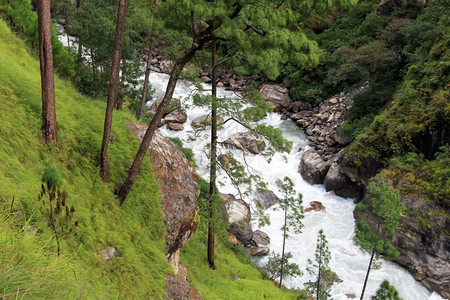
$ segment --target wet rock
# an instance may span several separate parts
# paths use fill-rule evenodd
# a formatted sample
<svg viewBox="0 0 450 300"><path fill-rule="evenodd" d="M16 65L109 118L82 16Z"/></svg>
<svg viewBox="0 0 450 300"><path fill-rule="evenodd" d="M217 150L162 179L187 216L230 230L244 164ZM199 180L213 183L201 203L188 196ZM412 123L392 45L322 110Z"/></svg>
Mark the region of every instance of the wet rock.
<svg viewBox="0 0 450 300"><path fill-rule="evenodd" d="M261 88L259 92L265 99L265 101L273 105L275 112L288 112L293 107L293 103L289 96L289 92L287 88L276 85L264 84Z"/></svg>
<svg viewBox="0 0 450 300"><path fill-rule="evenodd" d="M268 245L270 242L270 237L266 233L259 230L257 230L253 232L252 244L256 246Z"/></svg>
<svg viewBox="0 0 450 300"><path fill-rule="evenodd" d="M310 206L306 208L305 207L305 212L314 211L322 211L326 209L320 201L311 201L309 204Z"/></svg>
<svg viewBox="0 0 450 300"><path fill-rule="evenodd" d="M101 250L98 254L98 255L102 260L107 261L109 260L120 256L120 253L112 246L110 246L105 249Z"/></svg>
<svg viewBox="0 0 450 300"><path fill-rule="evenodd" d="M221 143L224 147L234 149L240 149L246 153L257 154L264 150L265 146L264 139L260 136L251 134L249 131L244 133L237 133L232 136L227 140Z"/></svg>
<svg viewBox="0 0 450 300"><path fill-rule="evenodd" d="M270 248L266 246L259 246L257 247L252 248L249 250L249 254L252 256L256 256L260 257L261 256L265 256L269 254L270 252Z"/></svg>
<svg viewBox="0 0 450 300"><path fill-rule="evenodd" d="M181 102L180 100L176 98L172 98L171 102L165 110L163 117L177 110L181 109ZM159 96L152 104L149 109L148 112L149 113L154 114L161 103L163 99L163 96Z"/></svg>
<svg viewBox="0 0 450 300"><path fill-rule="evenodd" d="M299 169L301 175L304 180L311 184L319 184L323 183L323 181L328 170L329 166L326 162L322 160L321 156L316 152L312 150L307 150L303 155L301 160Z"/></svg>
<svg viewBox="0 0 450 300"><path fill-rule="evenodd" d="M210 77L206 76L202 76L201 79L202 82L205 83L211 83L212 81Z"/></svg>
<svg viewBox="0 0 450 300"><path fill-rule="evenodd" d="M340 172L340 168L338 164L336 163L332 163L326 175L323 183L326 190L327 191L340 189L344 187L347 183L348 179Z"/></svg>
<svg viewBox="0 0 450 300"><path fill-rule="evenodd" d="M249 245L253 237L253 232L251 222L251 216L250 207L244 200L240 199L236 199L233 195L229 194L220 194L220 196L225 202L222 207L228 218L229 227L227 231L234 235L241 243L245 245Z"/></svg>
<svg viewBox="0 0 450 300"><path fill-rule="evenodd" d="M187 120L187 115L185 111L181 110L176 110L167 115L163 118L163 124L168 123L178 123L182 124L186 122Z"/></svg>
<svg viewBox="0 0 450 300"><path fill-rule="evenodd" d="M275 204L279 202L278 198L273 191L260 189L257 189L254 195L255 199L266 209L267 209Z"/></svg>
<svg viewBox="0 0 450 300"><path fill-rule="evenodd" d="M168 129L175 131L180 131L184 130L184 126L182 124L178 123L168 123L167 126Z"/></svg>
<svg viewBox="0 0 450 300"><path fill-rule="evenodd" d="M195 119L191 122L191 126L196 128L200 128L208 126L212 125L211 124L211 116L209 115L204 115ZM223 118L222 118L218 116L217 119L218 119L217 122L219 124L223 122L224 121Z"/></svg>

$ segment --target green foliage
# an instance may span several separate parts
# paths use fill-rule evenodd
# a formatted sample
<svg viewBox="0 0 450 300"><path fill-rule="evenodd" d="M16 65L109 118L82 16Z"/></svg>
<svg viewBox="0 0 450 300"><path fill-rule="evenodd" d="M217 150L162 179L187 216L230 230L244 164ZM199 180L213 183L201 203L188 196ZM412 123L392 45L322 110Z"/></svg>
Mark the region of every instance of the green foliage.
<svg viewBox="0 0 450 300"><path fill-rule="evenodd" d="M294 185L292 181L289 177L285 177L282 184L281 191L283 196L279 199L280 207L285 213L285 223L282 228L284 237L288 239L290 231L296 234L300 234L304 226L301 221L304 217L304 210L302 205L303 201L302 202L303 195L300 193L295 195Z"/></svg>
<svg viewBox="0 0 450 300"><path fill-rule="evenodd" d="M58 188L61 186L62 182L60 175L56 167L52 166L46 166L43 171L41 181L46 185L48 190L53 190Z"/></svg>
<svg viewBox="0 0 450 300"><path fill-rule="evenodd" d="M387 184L380 180L376 180L375 182L370 182L368 187L367 196L370 200L370 210L376 217L375 229L372 229L369 225L366 220L360 220L357 224L355 242L367 251L375 251L378 255L383 255L386 259L390 260L398 256L399 252L395 249L389 239L389 238L395 231L398 225L399 219L404 208L402 204L398 190L391 190Z"/></svg>
<svg viewBox="0 0 450 300"><path fill-rule="evenodd" d="M262 268L262 269L267 275L269 279L274 280L279 279L281 275L281 269L282 259L280 254L273 252L271 252L267 262ZM300 270L299 266L295 263L290 262L293 256L290 252L286 252L284 256L283 269L283 277L287 277L302 276L303 273Z"/></svg>
<svg viewBox="0 0 450 300"><path fill-rule="evenodd" d="M183 143L182 143L181 139L177 138L170 138L171 141L179 147L185 156L188 160L190 162L193 164L195 164L194 158L194 154L192 150L192 149L187 148L183 147Z"/></svg>
<svg viewBox="0 0 450 300"><path fill-rule="evenodd" d="M317 300L324 300L329 298L330 294L324 286L324 284L329 283L333 283L337 276L333 273L329 267L329 262L331 258L331 254L328 247L328 243L325 235L322 229L318 233L317 243L315 253L315 263L308 259L308 265L307 270L311 276L317 276L315 281L309 281L305 283L305 285L310 293L317 296L316 297Z"/></svg>
<svg viewBox="0 0 450 300"><path fill-rule="evenodd" d="M372 296L372 300L401 300L401 299L397 291L394 286L390 285L389 281L385 280L381 283L380 287L377 291L375 296Z"/></svg>

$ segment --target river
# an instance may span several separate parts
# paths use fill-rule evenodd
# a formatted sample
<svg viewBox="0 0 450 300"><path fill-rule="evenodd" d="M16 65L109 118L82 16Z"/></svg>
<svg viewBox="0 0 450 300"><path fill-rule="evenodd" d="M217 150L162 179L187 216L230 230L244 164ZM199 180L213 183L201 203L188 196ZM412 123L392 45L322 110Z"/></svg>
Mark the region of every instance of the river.
<svg viewBox="0 0 450 300"><path fill-rule="evenodd" d="M279 195L276 180L289 176L294 182L295 190L303 195L304 207L311 201L321 201L326 208L323 212L312 211L305 213L303 233L291 235L286 244L286 250L293 254L292 261L298 264L304 273L302 277L285 279L284 284L289 287L302 288L304 283L312 279L306 271L308 259L314 260L314 255L318 231L322 228L326 236L331 254L330 267L342 281L333 285L330 291L332 299L348 299L347 295L354 294L359 299L370 256L353 243L355 232L355 221L353 215L354 203L353 199L344 199L324 190L323 185L311 185L304 181L297 170L302 154L310 148L304 134L291 120L282 120L281 115L272 112L259 122L282 129L284 137L294 143L291 153L276 153L269 162L263 155L246 155L245 162L264 179L270 189ZM160 128L161 132L168 137L177 137L183 141L184 146L193 150L199 174L205 178L209 178L209 162L207 145L210 141L210 126L203 130L193 129L190 124L192 120L208 113L207 109L193 106L189 97L193 92L194 87L185 81L179 81L173 97L181 99L187 109L188 120L184 125L184 131L171 131L164 126ZM404 269L391 262L382 262L381 268L371 271L364 298L370 299L376 292L383 280L387 280L394 285L403 299L442 299L438 294L429 292ZM283 215L276 205L266 210L270 217L271 224L260 228L255 220L252 225L254 230L259 229L267 233L271 237L270 249L281 254ZM168 75L152 72L150 82L155 91L154 98L163 95L168 81ZM225 141L234 133L248 131L243 126L233 122L227 122L218 133L218 142ZM237 191L224 172L218 172L218 187L222 193L231 193L237 196ZM218 88L218 98L228 101L236 97L233 92ZM233 150L233 156L242 162L242 150ZM264 258L254 258L258 265L262 265L268 260ZM210 86L203 84L204 90L210 90ZM219 154L226 151L219 145Z"/></svg>

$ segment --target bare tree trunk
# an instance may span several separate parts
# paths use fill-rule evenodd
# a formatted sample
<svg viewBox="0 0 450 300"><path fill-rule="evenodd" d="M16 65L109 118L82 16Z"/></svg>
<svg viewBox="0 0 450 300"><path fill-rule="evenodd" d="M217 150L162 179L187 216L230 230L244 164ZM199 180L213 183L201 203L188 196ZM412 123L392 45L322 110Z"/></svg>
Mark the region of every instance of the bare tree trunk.
<svg viewBox="0 0 450 300"><path fill-rule="evenodd" d="M369 276L369 272L370 274L371 267L375 253L375 250L372 250L372 252L370 260L367 271L363 287L360 298L360 300L364 299L363 298L367 283Z"/></svg>
<svg viewBox="0 0 450 300"><path fill-rule="evenodd" d="M105 116L104 129L101 152L101 170L103 179L106 183L108 181L109 161L107 151L108 146L111 133L112 117L114 107L117 97L119 81L119 74L121 55L125 29L128 0L120 0L118 10L114 51L111 69L111 74L108 91L107 107Z"/></svg>
<svg viewBox="0 0 450 300"><path fill-rule="evenodd" d="M211 140L210 163L210 193L208 206L209 208L208 241L208 247L207 251L210 268L215 269L214 248L215 243L214 236L214 230L215 232L214 223L214 198L216 186L217 160L217 98L216 100L217 92L216 57L216 40L214 37L212 40L212 92L211 115Z"/></svg>
<svg viewBox="0 0 450 300"><path fill-rule="evenodd" d="M141 101L141 104L138 117L138 120L142 120L143 114L147 100L147 94L149 82L149 78L150 72L151 63L152 51L153 41L152 41L147 52L146 69L144 83Z"/></svg>
<svg viewBox="0 0 450 300"><path fill-rule="evenodd" d="M39 42L40 67L41 75L42 107L42 125L43 135L47 143L50 142L57 143L57 130L55 104L53 60L51 37L51 25L50 0L38 0L38 20Z"/></svg>
<svg viewBox="0 0 450 300"><path fill-rule="evenodd" d="M198 41L197 43L193 43L193 45L189 51L185 53L185 55L177 60L171 72L164 97L148 127L139 148L128 174L126 181L122 185L117 194L121 205L125 201L140 170L140 166L148 148L149 148L151 141L166 108L171 101L176 85L176 83L184 66L194 57L196 51L200 49L205 41Z"/></svg>
<svg viewBox="0 0 450 300"><path fill-rule="evenodd" d="M284 211L284 218L283 235L282 254L281 259L280 276L279 287L281 290L283 276L284 266L285 248L286 230L287 230L286 226L287 216L287 208L285 208Z"/></svg>

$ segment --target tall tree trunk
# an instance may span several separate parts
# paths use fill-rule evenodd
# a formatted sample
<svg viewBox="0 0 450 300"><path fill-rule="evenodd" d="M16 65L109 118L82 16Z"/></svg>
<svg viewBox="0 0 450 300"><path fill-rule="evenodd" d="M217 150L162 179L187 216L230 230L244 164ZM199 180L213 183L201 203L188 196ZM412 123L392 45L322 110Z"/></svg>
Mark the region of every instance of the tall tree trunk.
<svg viewBox="0 0 450 300"><path fill-rule="evenodd" d="M367 283L369 276L369 272L370 274L371 267L375 253L375 250L372 250L371 256L367 271L363 287L360 298L360 300L364 299L363 298Z"/></svg>
<svg viewBox="0 0 450 300"><path fill-rule="evenodd" d="M150 145L151 141L166 108L171 101L176 85L178 79L183 68L194 56L197 50L201 47L202 43L194 43L190 50L182 57L177 60L171 72L164 97L148 127L129 171L127 178L121 187L117 194L121 205L123 204L129 193L136 178L139 173L141 164L146 152Z"/></svg>
<svg viewBox="0 0 450 300"><path fill-rule="evenodd" d="M147 52L146 67L145 77L144 82L142 95L141 100L141 104L138 116L138 120L142 120L143 114L147 100L147 94L149 82L149 77L150 73L152 52L153 41L152 40L149 47Z"/></svg>
<svg viewBox="0 0 450 300"><path fill-rule="evenodd" d="M317 286L316 295L316 299L319 300L320 300L319 296L320 288L321 272L321 265L322 253L321 250L319 256L318 271Z"/></svg>
<svg viewBox="0 0 450 300"><path fill-rule="evenodd" d="M101 150L101 170L103 179L106 183L108 181L109 161L107 151L108 146L111 133L112 117L113 111L117 96L118 91L120 62L125 29L128 0L119 0L118 14L117 18L115 42L114 51L111 69L111 73L108 91L107 107L106 110L104 126L104 131Z"/></svg>
<svg viewBox="0 0 450 300"><path fill-rule="evenodd" d="M57 143L57 130L55 104L54 80L53 61L51 34L51 25L50 0L38 0L38 20L39 42L40 67L41 75L42 107L42 125L43 135L47 143L52 142Z"/></svg>
<svg viewBox="0 0 450 300"><path fill-rule="evenodd" d="M284 220L283 235L282 254L281 259L280 276L279 287L281 290L283 276L284 266L285 248L286 231L287 229L286 225L287 219L287 208L284 209L285 216L284 214Z"/></svg>
<svg viewBox="0 0 450 300"><path fill-rule="evenodd" d="M215 269L214 254L214 247L215 243L214 238L214 230L215 232L214 223L214 198L216 187L217 159L217 98L216 100L217 92L216 57L216 40L214 37L212 40L212 92L211 115L211 140L210 163L210 191L208 207L209 207L209 214L208 237L208 247L207 251L210 268Z"/></svg>

